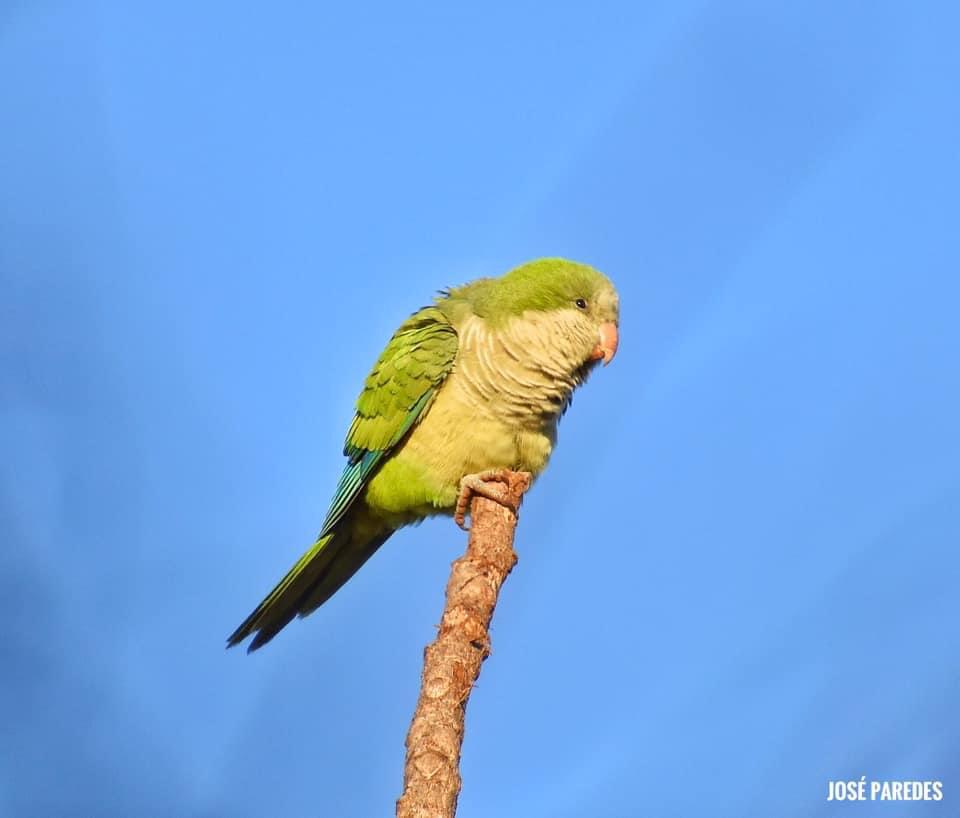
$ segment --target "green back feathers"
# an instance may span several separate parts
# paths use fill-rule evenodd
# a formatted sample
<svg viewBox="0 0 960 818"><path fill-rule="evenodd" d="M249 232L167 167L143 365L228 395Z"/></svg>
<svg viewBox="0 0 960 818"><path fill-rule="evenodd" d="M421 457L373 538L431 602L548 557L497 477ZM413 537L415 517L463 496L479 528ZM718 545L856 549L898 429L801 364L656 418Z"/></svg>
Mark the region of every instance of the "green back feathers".
<svg viewBox="0 0 960 818"><path fill-rule="evenodd" d="M509 318L529 311L549 311L561 309L573 309L579 299L589 302L601 289L612 289L612 284L602 273L587 265L560 258L543 258L520 265L499 278L484 278L451 290L445 295L451 304L444 311L451 310L456 314L459 304L469 305L469 311L496 325Z"/></svg>

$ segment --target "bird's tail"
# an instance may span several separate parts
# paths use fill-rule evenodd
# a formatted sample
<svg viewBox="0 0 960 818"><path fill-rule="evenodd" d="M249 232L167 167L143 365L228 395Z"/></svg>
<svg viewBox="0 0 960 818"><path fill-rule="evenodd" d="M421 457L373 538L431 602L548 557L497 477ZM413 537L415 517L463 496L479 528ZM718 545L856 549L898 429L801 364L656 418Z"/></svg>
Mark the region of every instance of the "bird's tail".
<svg viewBox="0 0 960 818"><path fill-rule="evenodd" d="M228 638L227 647L235 646L251 635L256 634L247 651L252 652L267 643L297 615L304 617L328 600L372 555L394 532L361 512L345 516L331 532L317 540L240 626Z"/></svg>

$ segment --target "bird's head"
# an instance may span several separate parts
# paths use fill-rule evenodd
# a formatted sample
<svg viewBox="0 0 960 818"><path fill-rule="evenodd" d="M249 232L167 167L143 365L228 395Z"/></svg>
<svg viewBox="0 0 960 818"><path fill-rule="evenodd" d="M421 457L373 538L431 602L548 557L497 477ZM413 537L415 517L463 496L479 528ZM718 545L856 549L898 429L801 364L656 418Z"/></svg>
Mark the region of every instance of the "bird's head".
<svg viewBox="0 0 960 818"><path fill-rule="evenodd" d="M613 283L604 275L590 266L560 258L543 258L520 265L498 278L480 280L460 291L468 297L476 314L497 326L518 318L552 324L559 329L555 336L566 348L564 352L588 370L594 362L610 363L616 353L619 340L619 298Z"/></svg>

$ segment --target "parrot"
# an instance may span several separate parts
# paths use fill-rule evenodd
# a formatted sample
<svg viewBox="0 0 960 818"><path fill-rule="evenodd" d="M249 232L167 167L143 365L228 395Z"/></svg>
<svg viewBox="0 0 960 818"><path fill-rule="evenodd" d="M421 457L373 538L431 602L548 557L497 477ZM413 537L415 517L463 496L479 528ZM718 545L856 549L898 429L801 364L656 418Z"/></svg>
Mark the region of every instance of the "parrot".
<svg viewBox="0 0 960 818"><path fill-rule="evenodd" d="M535 480L546 467L557 440L557 426L574 393L598 364L610 364L619 344L619 296L610 278L591 266L562 258L540 258L518 266L497 277L487 277L440 291L432 303L412 314L394 333L363 384L343 450L347 462L316 540L226 641L229 648L253 636L247 650L251 653L266 644L297 616L305 617L325 603L398 529L436 515L452 515L461 525L467 492L484 493L475 478L506 470L529 472Z"/></svg>

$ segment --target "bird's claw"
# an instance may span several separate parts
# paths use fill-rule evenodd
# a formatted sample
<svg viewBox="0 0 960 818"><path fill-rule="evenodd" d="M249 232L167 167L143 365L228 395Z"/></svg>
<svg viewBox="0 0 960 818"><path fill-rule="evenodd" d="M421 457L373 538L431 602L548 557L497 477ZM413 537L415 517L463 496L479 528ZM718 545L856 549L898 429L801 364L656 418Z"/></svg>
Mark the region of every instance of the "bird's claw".
<svg viewBox="0 0 960 818"><path fill-rule="evenodd" d="M454 516L454 522L462 529L468 532L469 528L466 524L466 516L473 496L478 495L494 501L511 510L514 514L518 513L519 504L511 495L509 491L511 471L507 469L492 469L475 474L465 475L460 482L460 491L457 501Z"/></svg>

